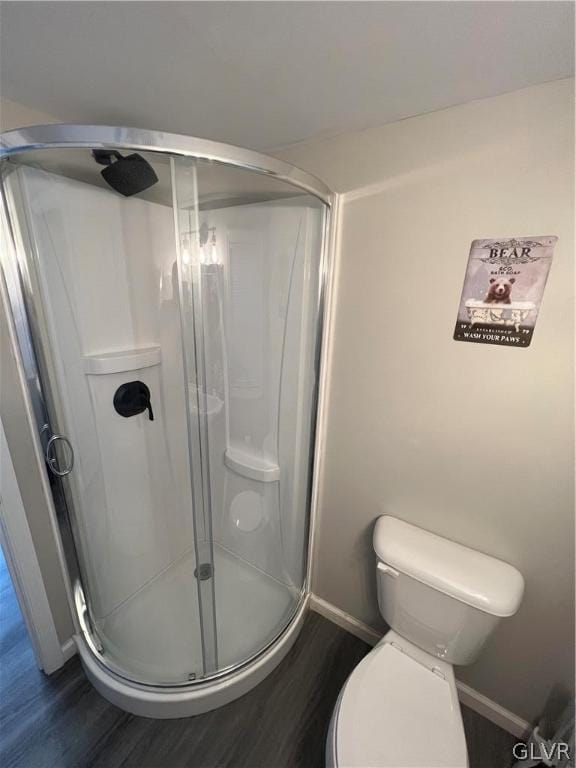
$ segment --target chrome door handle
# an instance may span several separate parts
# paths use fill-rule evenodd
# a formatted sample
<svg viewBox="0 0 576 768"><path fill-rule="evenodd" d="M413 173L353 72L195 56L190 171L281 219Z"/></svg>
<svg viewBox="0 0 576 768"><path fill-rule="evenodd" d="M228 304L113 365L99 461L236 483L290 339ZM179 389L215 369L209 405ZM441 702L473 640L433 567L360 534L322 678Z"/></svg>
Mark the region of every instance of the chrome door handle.
<svg viewBox="0 0 576 768"><path fill-rule="evenodd" d="M74 450L69 440L64 435L58 434L54 434L49 440L46 447L45 457L51 472L58 477L62 477L68 475L72 470L74 466ZM69 450L70 456L69 464L65 469L60 469L58 465L58 460L55 451L55 445L58 440L63 440Z"/></svg>

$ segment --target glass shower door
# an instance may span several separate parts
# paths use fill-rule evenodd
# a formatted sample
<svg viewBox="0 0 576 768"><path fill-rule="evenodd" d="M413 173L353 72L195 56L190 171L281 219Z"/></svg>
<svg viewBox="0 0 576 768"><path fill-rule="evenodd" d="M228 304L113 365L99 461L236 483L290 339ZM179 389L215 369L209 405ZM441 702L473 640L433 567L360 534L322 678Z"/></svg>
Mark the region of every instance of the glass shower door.
<svg viewBox="0 0 576 768"><path fill-rule="evenodd" d="M214 605L214 653L218 672L245 662L260 652L284 630L300 604L305 580L318 324L319 266L324 209L318 201L286 184L245 171L203 161L175 158L173 162L173 185L182 286L183 340L196 367L190 374L192 415L198 418L198 446L190 453L195 456L194 487L202 489L203 520L197 531L199 557L206 566L206 581L201 582L203 618L209 605Z"/></svg>
<svg viewBox="0 0 576 768"><path fill-rule="evenodd" d="M198 449L192 440L199 430L191 409L183 356L180 285L168 158L151 154L145 156L160 180L155 197L123 197L104 185L89 150L71 149L30 153L26 164L6 163L4 182L12 223L18 223L17 251L19 271L25 278L27 316L33 325L33 346L47 398L48 426L43 438L62 433L74 448L75 460L72 470L61 477L54 473L69 459L60 440L52 443L54 453L47 457L59 517L68 514L82 579L74 584L78 608L87 635L104 662L121 676L149 685L181 685L209 674L215 668L214 633L202 614L199 584L203 584L203 554L197 554L193 515L203 515L201 494L189 469ZM6 265L14 292L18 284L18 270ZM194 370L193 347L186 350L189 373Z"/></svg>
<svg viewBox="0 0 576 768"><path fill-rule="evenodd" d="M216 625L216 610L210 479L210 456L208 446L208 423L209 413L206 380L206 355L203 322L203 290L202 277L197 258L193 257L199 247L198 216L198 187L196 160L185 162L171 157L171 176L175 222L182 349L186 395L186 416L188 432L190 469L194 505L195 549L197 566L194 574L197 582L205 676L218 671L218 641Z"/></svg>

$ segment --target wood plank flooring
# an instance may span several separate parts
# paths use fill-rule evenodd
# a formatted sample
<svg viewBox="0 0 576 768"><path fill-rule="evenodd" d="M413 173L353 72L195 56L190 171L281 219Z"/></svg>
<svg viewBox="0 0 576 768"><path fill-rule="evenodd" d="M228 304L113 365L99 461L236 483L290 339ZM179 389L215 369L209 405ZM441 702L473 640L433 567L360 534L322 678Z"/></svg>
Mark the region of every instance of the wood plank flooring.
<svg viewBox="0 0 576 768"><path fill-rule="evenodd" d="M273 674L246 696L211 713L187 719L167 721L139 718L112 706L95 691L85 677L77 658L72 659L63 669L48 678L36 668L34 658L5 567L0 563L0 761L2 768L232 768L323 768L324 746L329 721L338 693L350 672L369 649L364 643L316 614L310 613L294 648ZM514 738L471 711L464 709L464 720L470 755L470 768L509 768Z"/></svg>

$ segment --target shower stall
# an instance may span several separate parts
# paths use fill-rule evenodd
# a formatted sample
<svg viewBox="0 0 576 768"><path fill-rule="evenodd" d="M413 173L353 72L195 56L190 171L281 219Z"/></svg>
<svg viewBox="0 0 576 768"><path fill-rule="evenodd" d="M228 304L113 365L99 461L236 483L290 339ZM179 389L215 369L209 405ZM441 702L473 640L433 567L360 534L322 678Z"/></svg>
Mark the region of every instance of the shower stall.
<svg viewBox="0 0 576 768"><path fill-rule="evenodd" d="M90 680L108 699L131 712L154 717L180 717L206 711L244 694L274 668L289 650L300 628L307 599L316 416L323 315L333 196L320 181L278 160L222 144L175 135L126 128L60 125L30 127L1 136L2 233L2 287L51 494L50 513L57 519L79 654Z"/></svg>

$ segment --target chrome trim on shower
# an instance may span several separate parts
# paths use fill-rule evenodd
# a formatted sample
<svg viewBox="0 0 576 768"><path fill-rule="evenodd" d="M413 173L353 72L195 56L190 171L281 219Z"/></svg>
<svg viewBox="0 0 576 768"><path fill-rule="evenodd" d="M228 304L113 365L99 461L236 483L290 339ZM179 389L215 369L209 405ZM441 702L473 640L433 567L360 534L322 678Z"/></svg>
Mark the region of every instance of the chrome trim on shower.
<svg viewBox="0 0 576 768"><path fill-rule="evenodd" d="M62 148L119 149L149 151L176 156L190 157L238 167L274 177L303 189L317 197L330 206L333 200L333 193L324 183L312 175L278 159L231 145L177 134L135 128L70 124L51 124L21 128L0 134L0 159L36 150Z"/></svg>
<svg viewBox="0 0 576 768"><path fill-rule="evenodd" d="M74 587L74 600L79 623L84 638L90 649L96 658L101 658L104 649L99 639L94 632L90 619L90 617L83 590L80 581L76 580Z"/></svg>

